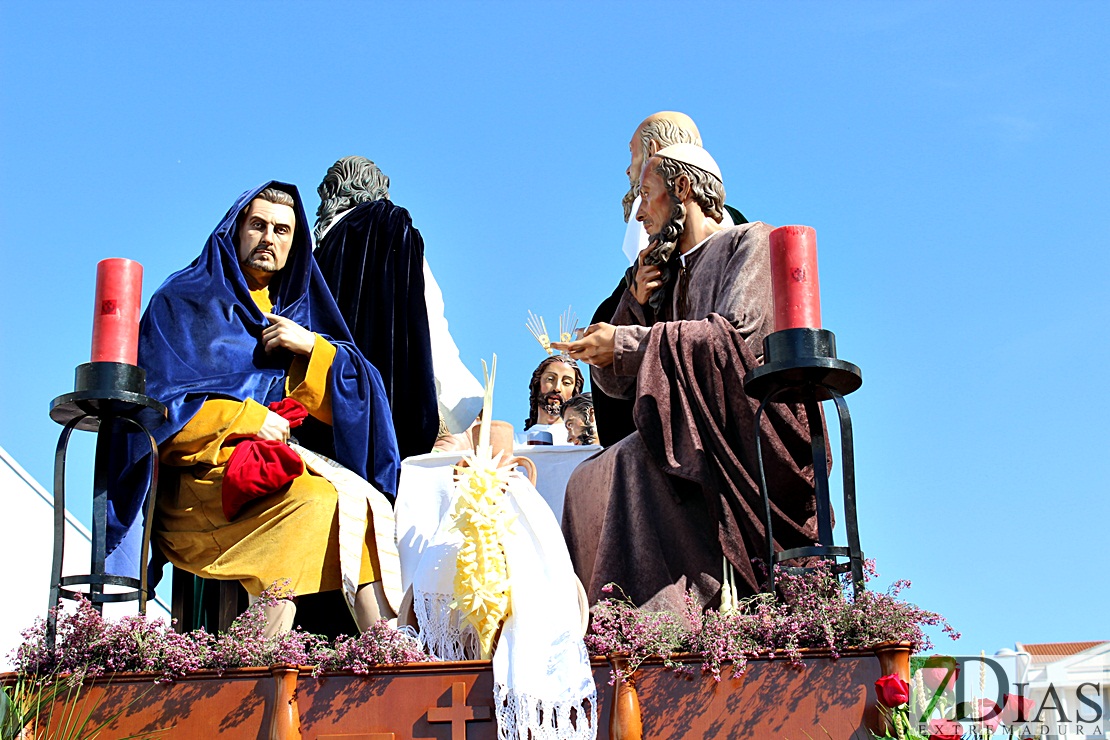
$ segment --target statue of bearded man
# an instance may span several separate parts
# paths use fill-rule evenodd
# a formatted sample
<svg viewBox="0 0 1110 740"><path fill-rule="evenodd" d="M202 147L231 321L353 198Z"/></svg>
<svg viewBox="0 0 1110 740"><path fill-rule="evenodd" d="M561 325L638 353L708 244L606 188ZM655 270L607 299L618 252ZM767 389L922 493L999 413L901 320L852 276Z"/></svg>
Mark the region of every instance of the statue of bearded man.
<svg viewBox="0 0 1110 740"><path fill-rule="evenodd" d="M630 187L622 199L624 218L627 223L622 249L629 263L635 267L640 256L649 246L648 232L634 216L640 208L641 175L644 163L664 148L677 144L690 144L701 146L702 140L697 125L688 115L675 111L660 111L644 119L636 128L629 142L630 164L626 171ZM599 440L605 446L610 446L634 431L631 401L611 397L592 382ZM610 322L622 296L629 286L634 273L630 272L621 278L612 294L599 305L590 323ZM646 258L649 264L665 264L672 248L660 249L668 242L661 242L654 245ZM720 221L722 226L746 223L746 218L737 210L725 204ZM664 290L659 291L654 300L653 310L663 304L671 274L665 273L662 281Z"/></svg>
<svg viewBox="0 0 1110 740"><path fill-rule="evenodd" d="M758 592L762 581L751 561L766 552L753 429L757 402L742 389L745 373L761 364L763 338L774 329L769 268L769 226L758 222L723 228L720 223L725 193L720 169L706 150L688 143L663 148L645 162L641 177L641 203L636 216L653 238L635 267L610 323L593 323L579 341L551 345L592 365L592 386L616 397L634 399L635 432L578 466L567 484L562 527L575 568L593 604L607 583L617 583L635 604L680 612L687 590L705 607L720 603L723 558L732 566L745 593ZM784 549L815 543L817 537L808 421L801 405L769 403L763 429L768 480L776 481L771 490L776 547ZM667 257L655 265L644 258L651 249ZM664 291L663 269L671 269L673 290ZM661 293L658 310L650 305Z"/></svg>
<svg viewBox="0 0 1110 740"><path fill-rule="evenodd" d="M584 377L576 362L564 356L551 356L541 361L533 373L529 386L529 417L525 420L524 431L545 431L551 433L553 444L569 444L566 428L562 421L561 414L563 405L581 393L584 385Z"/></svg>

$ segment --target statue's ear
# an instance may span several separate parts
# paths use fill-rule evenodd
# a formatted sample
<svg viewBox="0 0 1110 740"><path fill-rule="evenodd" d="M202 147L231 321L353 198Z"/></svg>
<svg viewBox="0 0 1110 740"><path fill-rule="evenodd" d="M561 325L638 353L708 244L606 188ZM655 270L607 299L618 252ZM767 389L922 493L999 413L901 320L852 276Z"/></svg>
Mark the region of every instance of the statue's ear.
<svg viewBox="0 0 1110 740"><path fill-rule="evenodd" d="M646 148L648 158L653 157L659 151L661 147L659 142L655 140L650 140L648 143Z"/></svg>
<svg viewBox="0 0 1110 740"><path fill-rule="evenodd" d="M680 202L685 200L690 197L692 189L690 179L686 174L681 174L674 180L674 194Z"/></svg>

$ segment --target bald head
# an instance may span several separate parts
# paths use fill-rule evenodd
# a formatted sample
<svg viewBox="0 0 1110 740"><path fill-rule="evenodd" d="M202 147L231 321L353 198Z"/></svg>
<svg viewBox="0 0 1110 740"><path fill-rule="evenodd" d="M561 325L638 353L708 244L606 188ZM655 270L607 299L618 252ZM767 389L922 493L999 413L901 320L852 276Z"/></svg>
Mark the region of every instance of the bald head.
<svg viewBox="0 0 1110 740"><path fill-rule="evenodd" d="M656 150L677 143L692 143L701 146L701 139L699 131L693 120L686 114L675 111L662 111L651 115L642 121L637 128L636 133L643 146L647 147L653 142L656 146Z"/></svg>
<svg viewBox="0 0 1110 740"><path fill-rule="evenodd" d="M702 141L697 126L688 115L675 111L660 111L644 119L637 127L629 144L631 159L629 167L626 171L631 187L622 200L625 212L625 221L629 219L633 202L639 193L639 181L644 161L663 148L674 144L685 143L701 145Z"/></svg>

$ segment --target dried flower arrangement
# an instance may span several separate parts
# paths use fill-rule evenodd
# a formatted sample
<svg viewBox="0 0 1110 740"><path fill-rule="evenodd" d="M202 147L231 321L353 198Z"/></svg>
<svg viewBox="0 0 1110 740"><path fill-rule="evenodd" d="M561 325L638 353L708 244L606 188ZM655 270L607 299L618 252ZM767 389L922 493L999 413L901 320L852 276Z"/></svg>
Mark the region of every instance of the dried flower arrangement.
<svg viewBox="0 0 1110 740"><path fill-rule="evenodd" d="M836 659L843 649L866 648L889 641L910 641L917 650L927 650L933 645L923 628L936 625L955 640L960 636L942 616L900 599L900 594L910 585L908 581L896 581L887 592L863 591L855 598L846 579L833 573L828 562L800 575L784 574L777 579L781 597L763 594L737 600L728 610L701 610L693 596L687 596L684 614L639 610L627 597L604 599L593 608L593 619L585 642L593 654L626 654L630 657L621 677L628 677L647 657L658 656L671 668L680 668L671 656L680 653L697 653L703 657L702 670L720 681L723 664L733 662L733 676L742 674L748 658L783 656L799 665L806 649L827 650ZM876 577L873 561L866 561L865 580Z"/></svg>
<svg viewBox="0 0 1110 740"><path fill-rule="evenodd" d="M77 600L75 611L58 613L58 631L55 651L46 649L46 621L41 619L23 633L24 641L13 656L19 674L48 677L64 674L95 676L117 672L143 672L159 674L164 682L201 670L225 671L232 668L286 664L314 667L314 674L341 671L364 673L372 667L430 660L413 638L389 627L384 620L357 637L340 636L332 643L320 636L297 630L267 638L264 633L266 622L263 609L276 604L280 597L289 595L279 586L263 593L225 632L215 636L200 630L179 635L163 620L134 616L115 621L105 620L87 600Z"/></svg>

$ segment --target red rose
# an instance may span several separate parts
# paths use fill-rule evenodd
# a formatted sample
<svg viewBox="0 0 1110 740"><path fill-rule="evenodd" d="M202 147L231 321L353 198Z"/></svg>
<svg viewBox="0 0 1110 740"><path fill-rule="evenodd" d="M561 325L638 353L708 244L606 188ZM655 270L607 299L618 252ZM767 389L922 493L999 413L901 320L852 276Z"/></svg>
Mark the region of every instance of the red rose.
<svg viewBox="0 0 1110 740"><path fill-rule="evenodd" d="M976 703L976 720L993 732L999 726L1001 719L1001 709L996 703L989 699L979 699Z"/></svg>
<svg viewBox="0 0 1110 740"><path fill-rule="evenodd" d="M1034 709L1034 705L1033 700L1022 695L1005 694L1004 699L1004 705L1001 712L1000 717L1001 722L1007 725L1026 723L1030 718Z"/></svg>
<svg viewBox="0 0 1110 740"><path fill-rule="evenodd" d="M952 690L959 675L960 670L954 658L946 656L930 656L921 670L923 682L932 692L936 692L943 682L945 691ZM953 672L946 683L945 677L950 669Z"/></svg>
<svg viewBox="0 0 1110 740"><path fill-rule="evenodd" d="M894 673L882 677L875 682L875 688L879 703L889 708L897 707L908 702L909 696L909 687L907 683Z"/></svg>
<svg viewBox="0 0 1110 740"><path fill-rule="evenodd" d="M963 727L959 722L947 719L934 719L929 722L929 740L960 740L963 736Z"/></svg>

